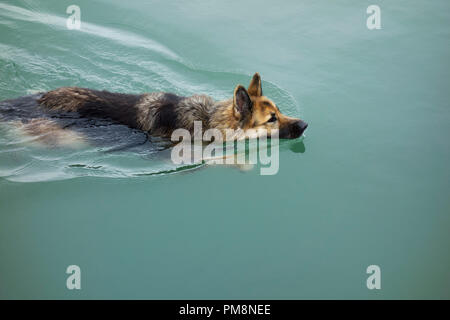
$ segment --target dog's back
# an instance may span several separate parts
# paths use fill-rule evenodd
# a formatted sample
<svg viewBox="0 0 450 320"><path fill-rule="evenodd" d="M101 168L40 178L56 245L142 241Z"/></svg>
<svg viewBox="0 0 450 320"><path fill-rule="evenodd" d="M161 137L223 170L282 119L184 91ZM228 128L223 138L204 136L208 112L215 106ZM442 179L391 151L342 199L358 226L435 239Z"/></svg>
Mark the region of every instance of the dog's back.
<svg viewBox="0 0 450 320"><path fill-rule="evenodd" d="M124 124L134 128L138 128L138 111L137 104L143 95L138 95L118 93L73 87L64 87L44 93L38 100L38 103L45 109L54 113L69 112L75 112L84 117L91 118L107 118Z"/></svg>
<svg viewBox="0 0 450 320"><path fill-rule="evenodd" d="M214 103L212 98L202 95L195 95L191 97L178 96L172 93L160 92L148 93L139 95L116 93L73 87L63 87L43 94L38 100L39 105L45 110L52 112L75 112L85 118L106 118L128 126L132 128L136 128L158 136L169 136L177 128L193 129L194 120L201 121L207 126L209 118L209 111Z"/></svg>

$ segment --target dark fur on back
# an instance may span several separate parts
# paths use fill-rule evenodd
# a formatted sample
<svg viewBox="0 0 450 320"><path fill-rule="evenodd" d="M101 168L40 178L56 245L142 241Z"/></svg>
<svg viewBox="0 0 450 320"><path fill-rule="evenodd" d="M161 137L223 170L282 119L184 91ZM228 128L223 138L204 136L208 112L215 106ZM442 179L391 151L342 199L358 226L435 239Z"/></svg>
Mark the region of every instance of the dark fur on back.
<svg viewBox="0 0 450 320"><path fill-rule="evenodd" d="M60 88L46 93L37 101L42 105L46 106L50 110L55 111L76 112L85 117L89 117L108 118L127 125L134 128L138 128L137 111L136 105L143 95L138 95L108 92L74 87L68 88Z"/></svg>
<svg viewBox="0 0 450 320"><path fill-rule="evenodd" d="M184 97L169 93L162 93L162 94L155 96L150 95L145 97L139 106L143 111L140 116L142 125L141 129L146 129L146 125L149 128L145 131L151 132L156 135L165 136L169 136L173 130L179 127L179 119L177 107ZM145 119L142 117L146 109L149 113ZM152 97L157 98L146 101L146 100Z"/></svg>
<svg viewBox="0 0 450 320"><path fill-rule="evenodd" d="M38 102L45 109L52 112L75 112L84 117L94 117L111 119L128 126L146 131L153 135L164 136L170 136L174 129L180 128L193 129L194 120L202 121L204 125L208 127L209 111L215 102L207 96L200 96L184 97L169 93L159 92L137 95L126 94L72 87L64 87L44 93Z"/></svg>

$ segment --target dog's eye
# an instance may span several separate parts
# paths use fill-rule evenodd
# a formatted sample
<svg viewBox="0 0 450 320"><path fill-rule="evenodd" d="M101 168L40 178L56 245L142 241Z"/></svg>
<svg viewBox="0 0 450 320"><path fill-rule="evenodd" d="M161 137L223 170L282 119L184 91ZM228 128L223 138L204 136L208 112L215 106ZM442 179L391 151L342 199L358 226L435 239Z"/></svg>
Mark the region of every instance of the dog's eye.
<svg viewBox="0 0 450 320"><path fill-rule="evenodd" d="M273 122L277 121L276 115L274 113L270 116L272 117L266 122Z"/></svg>

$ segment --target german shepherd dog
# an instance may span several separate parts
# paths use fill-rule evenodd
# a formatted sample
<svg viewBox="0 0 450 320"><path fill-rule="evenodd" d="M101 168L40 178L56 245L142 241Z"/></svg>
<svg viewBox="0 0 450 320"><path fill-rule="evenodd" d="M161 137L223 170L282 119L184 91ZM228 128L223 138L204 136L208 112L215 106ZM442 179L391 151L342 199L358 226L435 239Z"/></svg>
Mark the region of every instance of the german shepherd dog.
<svg viewBox="0 0 450 320"><path fill-rule="evenodd" d="M291 139L298 138L308 126L304 121L283 115L274 102L263 95L260 75L255 73L247 90L242 84L235 87L233 97L223 101L216 101L206 95L196 95L185 97L163 92L147 93L138 95L132 94L115 93L75 87L64 87L33 96L34 102L42 112L50 114L55 118L59 114L75 113L84 118L96 118L107 119L146 132L151 136L170 137L173 131L179 128L187 129L192 134L194 130L194 121L200 121L204 130L218 128L226 138L225 129L231 129L244 131L248 129L266 129L267 135L274 129L278 129L280 138ZM38 119L34 119L27 124L33 128L27 132L36 133L45 130L57 131L54 123L42 122ZM0 113L13 109L17 104L24 103L26 97L17 99L0 102ZM240 137L232 136L233 140Z"/></svg>

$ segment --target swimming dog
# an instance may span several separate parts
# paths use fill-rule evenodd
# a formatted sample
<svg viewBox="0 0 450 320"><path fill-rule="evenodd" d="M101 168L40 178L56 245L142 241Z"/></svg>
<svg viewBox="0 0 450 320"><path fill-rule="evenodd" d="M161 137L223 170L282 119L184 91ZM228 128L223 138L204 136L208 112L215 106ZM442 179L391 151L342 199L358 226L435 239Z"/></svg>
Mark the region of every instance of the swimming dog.
<svg viewBox="0 0 450 320"><path fill-rule="evenodd" d="M36 97L36 101L42 111L51 113L53 118L58 114L76 113L82 117L108 119L127 126L147 132L150 136L170 137L173 131L180 128L185 129L192 133L194 129L194 122L200 121L203 129L219 129L226 138L225 130L230 129L244 131L250 129L264 129L268 135L275 129L279 129L279 138L292 139L300 137L307 127L307 123L302 120L283 115L273 101L263 95L260 75L255 73L247 90L242 84L235 87L232 98L222 101L217 101L206 95L195 95L188 97L179 96L171 93L159 92L140 94L132 94L116 93L76 87L63 87L43 93ZM14 100L9 100L9 107L14 107ZM240 138L234 135L232 140Z"/></svg>

